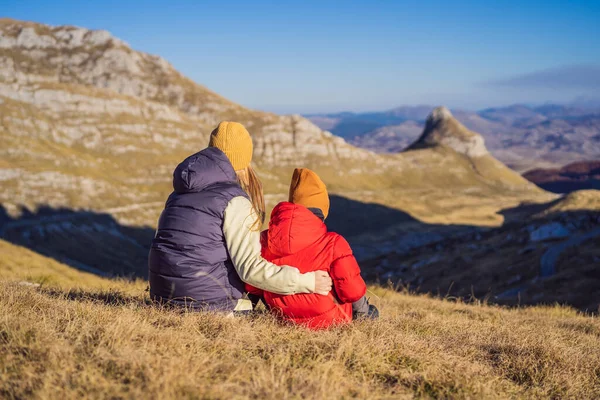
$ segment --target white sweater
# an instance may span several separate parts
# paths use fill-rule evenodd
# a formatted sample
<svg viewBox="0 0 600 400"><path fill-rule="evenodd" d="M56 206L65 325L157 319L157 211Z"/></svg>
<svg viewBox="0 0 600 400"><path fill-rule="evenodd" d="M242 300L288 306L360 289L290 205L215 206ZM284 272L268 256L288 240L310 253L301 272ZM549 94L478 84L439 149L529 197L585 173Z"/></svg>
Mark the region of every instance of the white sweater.
<svg viewBox="0 0 600 400"><path fill-rule="evenodd" d="M265 260L261 255L260 230L254 227L257 216L251 203L247 198L239 196L232 199L229 203L224 214L223 232L230 257L236 270L242 281L263 290L284 295L300 293L313 293L315 289L315 272L301 274L297 268L289 266L278 266Z"/></svg>

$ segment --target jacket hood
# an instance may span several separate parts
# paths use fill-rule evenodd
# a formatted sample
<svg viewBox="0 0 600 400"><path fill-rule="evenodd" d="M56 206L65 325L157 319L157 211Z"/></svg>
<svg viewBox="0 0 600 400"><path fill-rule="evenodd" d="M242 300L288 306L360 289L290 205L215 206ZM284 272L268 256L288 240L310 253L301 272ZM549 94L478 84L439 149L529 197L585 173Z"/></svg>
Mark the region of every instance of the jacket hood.
<svg viewBox="0 0 600 400"><path fill-rule="evenodd" d="M187 158L178 165L173 174L173 187L176 193L185 193L198 192L216 183L237 183L236 175L234 170L226 155L220 149L213 147L209 147Z"/></svg>
<svg viewBox="0 0 600 400"><path fill-rule="evenodd" d="M273 209L269 225L268 242L268 248L270 252L279 257L282 257L294 254L310 246L322 238L327 232L327 228L323 221L304 206L287 202L282 202Z"/></svg>

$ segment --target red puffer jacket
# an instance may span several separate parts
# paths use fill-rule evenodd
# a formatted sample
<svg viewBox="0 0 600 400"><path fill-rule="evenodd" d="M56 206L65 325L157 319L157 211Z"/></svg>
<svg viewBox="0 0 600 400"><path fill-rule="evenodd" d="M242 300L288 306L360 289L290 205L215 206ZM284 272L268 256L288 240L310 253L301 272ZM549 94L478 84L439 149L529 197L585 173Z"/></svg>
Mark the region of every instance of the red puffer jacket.
<svg viewBox="0 0 600 400"><path fill-rule="evenodd" d="M331 292L326 296L315 294L280 295L263 291L247 285L247 289L250 293L262 295L270 309L287 320L316 329L328 327L335 324L346 323L352 320L352 304L366 294L366 285L360 274L360 269L346 240L338 234L327 231L327 226L305 206L284 202L277 205L272 213L268 231L262 233L262 254L264 258L278 265L288 265L296 267L303 273L320 270L327 271L332 278L335 293Z"/></svg>

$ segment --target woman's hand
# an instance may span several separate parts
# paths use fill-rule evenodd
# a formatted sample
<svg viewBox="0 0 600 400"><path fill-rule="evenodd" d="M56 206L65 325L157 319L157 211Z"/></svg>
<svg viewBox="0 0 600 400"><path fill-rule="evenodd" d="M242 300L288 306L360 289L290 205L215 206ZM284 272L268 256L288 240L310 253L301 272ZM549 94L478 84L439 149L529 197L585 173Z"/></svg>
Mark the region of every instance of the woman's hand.
<svg viewBox="0 0 600 400"><path fill-rule="evenodd" d="M332 289L332 280L328 273L324 271L315 271L315 293L326 296Z"/></svg>

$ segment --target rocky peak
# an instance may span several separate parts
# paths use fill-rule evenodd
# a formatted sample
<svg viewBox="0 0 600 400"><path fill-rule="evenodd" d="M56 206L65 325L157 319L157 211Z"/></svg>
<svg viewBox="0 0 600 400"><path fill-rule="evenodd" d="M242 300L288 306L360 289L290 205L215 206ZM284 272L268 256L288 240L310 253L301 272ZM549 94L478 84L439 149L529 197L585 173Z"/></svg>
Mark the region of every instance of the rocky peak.
<svg viewBox="0 0 600 400"><path fill-rule="evenodd" d="M435 124L454 118L452 114L449 109L444 106L439 106L434 109L430 114L427 119L427 123L430 124Z"/></svg>
<svg viewBox="0 0 600 400"><path fill-rule="evenodd" d="M488 154L484 141L482 136L468 129L457 120L454 117L448 108L441 106L434 109L426 120L426 124L422 134L417 141L412 144L407 150L413 150L425 148L429 148L441 146L451 148L457 152L472 157L480 157Z"/></svg>
<svg viewBox="0 0 600 400"><path fill-rule="evenodd" d="M153 101L176 107L181 111L208 120L213 123L221 118L220 113L225 113L240 107L183 76L164 59L160 57L131 49L126 43L103 30L92 30L70 26L51 26L37 23L4 19L0 19L0 83L16 84L22 88L33 84L70 83L110 90L124 95Z"/></svg>
<svg viewBox="0 0 600 400"><path fill-rule="evenodd" d="M321 157L325 160L343 158L376 160L377 156L365 150L352 147L341 139L323 131L301 116L283 116L247 109L226 99L185 77L162 58L135 50L106 31L96 31L68 26L54 27L38 23L0 19L0 102L5 98L32 105L37 109L52 110L57 113L68 114L69 118L56 117L55 121L72 123L71 115L75 114L88 120L53 134L67 145L79 140L84 130L97 131L97 124L88 123L92 116L104 114L103 120L134 120L141 118L144 124L161 121L177 124L151 129L137 123L133 131L146 131L156 136L158 131L176 132L183 129L189 137L197 138L214 127L220 120L237 120L251 130L255 143L256 162L267 165L288 163L296 165L304 164L313 157ZM86 140L86 147L101 146L101 135L94 134L98 141ZM120 123L116 131L123 131Z"/></svg>
<svg viewBox="0 0 600 400"><path fill-rule="evenodd" d="M116 47L129 47L126 43L112 36L108 31L102 30L92 30L71 26L62 26L56 27L38 24L29 23L7 19L0 19L0 48L46 49L51 48L71 49L80 48L89 48L111 44Z"/></svg>

